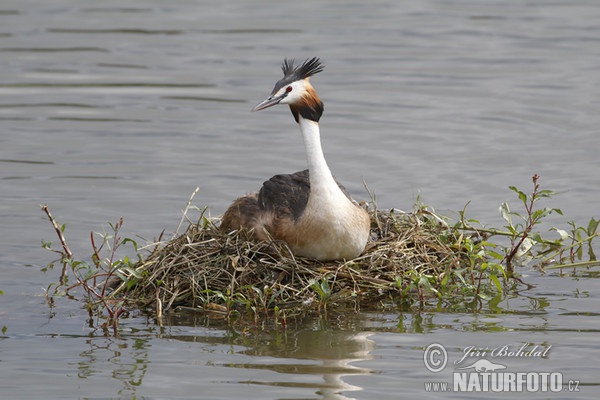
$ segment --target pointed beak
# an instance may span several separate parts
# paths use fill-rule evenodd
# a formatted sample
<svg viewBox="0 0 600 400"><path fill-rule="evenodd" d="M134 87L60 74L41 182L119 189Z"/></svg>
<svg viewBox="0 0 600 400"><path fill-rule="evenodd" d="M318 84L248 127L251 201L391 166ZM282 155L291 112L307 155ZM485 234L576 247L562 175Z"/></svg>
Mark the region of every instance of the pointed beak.
<svg viewBox="0 0 600 400"><path fill-rule="evenodd" d="M262 110L268 108L277 104L285 97L285 95L281 96L276 96L271 95L265 100L256 105L251 111L253 112Z"/></svg>

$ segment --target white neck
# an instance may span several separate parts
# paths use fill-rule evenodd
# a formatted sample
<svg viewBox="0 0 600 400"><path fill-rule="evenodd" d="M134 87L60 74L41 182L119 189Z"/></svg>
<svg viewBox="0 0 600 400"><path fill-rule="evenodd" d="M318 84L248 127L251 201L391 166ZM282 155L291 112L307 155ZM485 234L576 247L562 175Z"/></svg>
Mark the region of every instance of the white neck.
<svg viewBox="0 0 600 400"><path fill-rule="evenodd" d="M310 192L306 206L296 226L296 236L293 243L303 243L294 250L299 254L323 260L334 259L351 259L359 255L364 249L369 236L370 220L366 211L353 203L338 186L328 167L321 147L319 126L317 122L303 118L299 113L298 120L305 145L309 169L310 187Z"/></svg>
<svg viewBox="0 0 600 400"><path fill-rule="evenodd" d="M299 116L299 125L303 138L307 157L310 180L311 193L325 191L331 193L340 194L345 197L339 188L333 177L325 159L321 145L319 123Z"/></svg>

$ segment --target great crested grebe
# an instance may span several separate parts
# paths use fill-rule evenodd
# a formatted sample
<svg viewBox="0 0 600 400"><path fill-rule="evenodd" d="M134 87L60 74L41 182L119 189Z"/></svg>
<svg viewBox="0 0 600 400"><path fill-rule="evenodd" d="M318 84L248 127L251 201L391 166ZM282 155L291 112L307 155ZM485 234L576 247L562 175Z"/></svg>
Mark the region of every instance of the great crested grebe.
<svg viewBox="0 0 600 400"><path fill-rule="evenodd" d="M357 257L365 248L370 233L370 218L367 212L351 198L345 188L334 179L324 157L320 139L319 120L323 112L323 104L309 81L311 76L322 71L324 67L316 56L295 67L294 60L285 59L282 66L284 77L276 83L271 95L251 110L258 111L279 104L288 104L302 134L308 162L308 170L283 175L276 175L264 183L259 192L237 198L222 216L221 228L227 232L239 229L247 229L257 240L284 240L295 255L322 260L349 259Z"/></svg>

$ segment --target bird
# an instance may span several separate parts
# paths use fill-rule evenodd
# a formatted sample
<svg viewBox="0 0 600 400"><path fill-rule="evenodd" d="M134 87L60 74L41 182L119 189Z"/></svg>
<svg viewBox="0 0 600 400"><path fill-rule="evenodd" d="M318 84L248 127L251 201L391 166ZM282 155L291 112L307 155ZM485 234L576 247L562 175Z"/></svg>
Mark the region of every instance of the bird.
<svg viewBox="0 0 600 400"><path fill-rule="evenodd" d="M324 110L323 104L310 82L310 78L325 68L318 57L313 57L296 66L294 59L285 58L281 67L284 75L275 85L270 95L251 110L258 111L280 104L287 104L300 130L305 147L308 169L290 174L278 174L263 183L259 191L237 198L223 214L220 227L227 232L244 229L250 233L253 239L265 241L284 241L294 255L323 261L355 259L364 251L370 234L370 218L368 212L350 197L349 193L334 177L325 159L321 144L319 122Z"/></svg>

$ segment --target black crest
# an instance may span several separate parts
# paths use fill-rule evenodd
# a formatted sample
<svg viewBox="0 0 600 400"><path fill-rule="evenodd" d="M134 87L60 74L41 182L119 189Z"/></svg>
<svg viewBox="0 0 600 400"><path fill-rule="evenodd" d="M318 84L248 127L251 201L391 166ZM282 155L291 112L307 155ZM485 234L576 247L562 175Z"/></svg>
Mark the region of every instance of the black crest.
<svg viewBox="0 0 600 400"><path fill-rule="evenodd" d="M322 71L324 67L317 56L312 58L307 60L302 64L300 66L294 67L294 59L284 59L282 66L282 70L284 74L284 79L289 77L295 80L305 79L313 75Z"/></svg>
<svg viewBox="0 0 600 400"><path fill-rule="evenodd" d="M284 74L284 77L276 83L272 93L273 94L280 90L284 86L296 81L308 78L313 75L322 71L324 68L318 57L314 57L306 60L299 66L294 66L294 59L284 59L282 66L282 70Z"/></svg>

